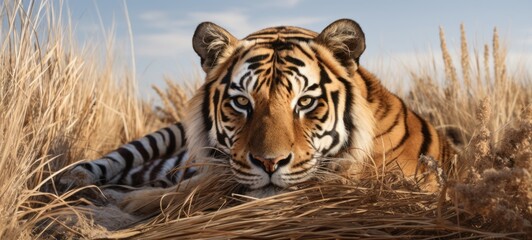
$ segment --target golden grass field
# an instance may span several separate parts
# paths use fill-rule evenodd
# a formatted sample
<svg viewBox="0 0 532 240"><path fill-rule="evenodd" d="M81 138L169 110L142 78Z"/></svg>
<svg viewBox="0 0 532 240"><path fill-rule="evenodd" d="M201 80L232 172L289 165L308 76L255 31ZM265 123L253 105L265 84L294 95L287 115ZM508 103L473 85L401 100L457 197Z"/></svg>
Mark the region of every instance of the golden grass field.
<svg viewBox="0 0 532 240"><path fill-rule="evenodd" d="M463 141L456 159L457 174L447 177L439 195L417 192L411 182L394 173L384 174L358 182L330 182L310 183L300 190L264 199L253 200L244 196L226 194L222 183L218 188L200 189L154 217L145 219L141 223L124 226L119 230L102 228L98 220L107 216L86 215L81 207L92 202L72 197L76 190L58 194L54 189L53 180L59 172L75 161L96 158L124 143L181 118L187 97L184 88L170 82L166 90L157 90L164 104L160 108L144 101L136 94L136 84L130 72L118 62L111 43L100 43L107 51L99 56L96 46L78 46L68 25L61 22L61 17L49 5L36 3L28 9L6 0L0 10L2 19L0 41L0 239L71 238L122 238L155 239L184 237L191 238L374 238L508 238L523 239L532 237L532 76L529 70L510 71L506 64L506 52L495 30L492 42L482 46L469 46L463 25L459 59L451 59L442 28L440 34L444 73L437 72L438 65L411 70L411 88L398 93L412 109L426 117L440 129ZM384 84L395 90L398 83L384 79Z"/></svg>

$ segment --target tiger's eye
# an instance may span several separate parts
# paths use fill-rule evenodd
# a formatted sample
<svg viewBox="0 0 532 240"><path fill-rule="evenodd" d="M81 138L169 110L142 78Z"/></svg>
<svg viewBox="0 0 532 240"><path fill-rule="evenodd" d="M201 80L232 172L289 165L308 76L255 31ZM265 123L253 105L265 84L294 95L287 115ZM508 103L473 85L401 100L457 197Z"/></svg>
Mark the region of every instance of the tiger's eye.
<svg viewBox="0 0 532 240"><path fill-rule="evenodd" d="M249 99L246 99L248 98L242 96L238 96L236 99L236 103L240 106L247 106L249 103Z"/></svg>
<svg viewBox="0 0 532 240"><path fill-rule="evenodd" d="M313 101L313 99L309 97L303 97L299 99L298 104L301 107L307 107L311 105Z"/></svg>

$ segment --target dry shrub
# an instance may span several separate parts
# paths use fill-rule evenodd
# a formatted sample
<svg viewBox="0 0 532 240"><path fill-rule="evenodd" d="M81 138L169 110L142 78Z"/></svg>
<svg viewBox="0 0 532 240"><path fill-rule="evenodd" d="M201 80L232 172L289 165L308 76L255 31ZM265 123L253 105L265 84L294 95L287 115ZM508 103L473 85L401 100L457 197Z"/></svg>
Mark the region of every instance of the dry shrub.
<svg viewBox="0 0 532 240"><path fill-rule="evenodd" d="M53 219L71 210L67 208L60 208L68 202L67 197L73 193L54 194L49 178L60 169L75 161L95 158L116 147L123 142L140 136L154 128L149 120L151 113L144 111L135 92L136 85L129 72L121 73L115 72L115 61L112 57L113 48L112 43L103 44L110 53L106 56L97 55L96 46L76 47L71 30L63 26L60 20L65 13L58 10L60 6L54 6L54 2L38 2L4 1L0 9L1 22L0 29L0 119L0 219L0 239L34 238L39 232L32 232L42 219Z"/></svg>
<svg viewBox="0 0 532 240"><path fill-rule="evenodd" d="M477 114L479 123L478 131L471 141L471 147L463 153L463 160L472 160L473 164L468 166L465 181L450 182L450 196L455 203L466 210L479 215L480 219L468 219L478 225L497 231L522 231L526 229L530 232L532 216L531 194L532 190L532 165L530 161L532 157L532 106L527 107L518 119L515 127L507 127L504 131L501 142L496 143L490 137L490 131L486 128L489 105L487 101L483 101Z"/></svg>
<svg viewBox="0 0 532 240"><path fill-rule="evenodd" d="M430 118L443 131L455 136L454 138L464 140L455 166L458 170L448 183L449 197L456 207L468 212L459 223L493 231L527 231L530 235L532 214L531 198L532 184L531 174L532 108L532 92L529 72L508 73L505 58L506 53L499 44L499 38L496 28L493 34L492 61L490 62L490 50L487 44L484 48L484 60L482 65L478 51L474 51L475 65L471 66L464 25L461 25L461 58L462 78L457 80L457 75L446 46L442 28L440 32L446 77L442 88L438 83L437 74L422 76L412 73L415 83L414 89L409 93L412 105L417 111ZM471 85L471 79L476 79L476 83ZM456 136L458 132L462 136Z"/></svg>
<svg viewBox="0 0 532 240"><path fill-rule="evenodd" d="M531 234L531 151L532 122L530 73L509 73L505 64L505 53L495 32L491 51L488 45L483 46L483 53L469 51L463 25L460 63L462 78L452 63L452 56L448 52L442 28L441 35L445 74L434 72L435 66L412 70L412 89L403 96L411 107L432 121L441 130L463 140L453 175L448 177L441 196L406 190L412 182L402 179L401 174L391 174L379 179L367 179L357 183L331 181L306 183L297 190L262 199L255 199L232 193L234 185L225 174L218 174L188 194L179 196L168 206L162 206L161 214L120 230L102 228L101 216L86 214L83 205L98 208L85 199L71 200L76 190L57 195L49 178L72 162L97 157L125 142L148 132L168 122L182 118L186 89L170 82L167 90L158 90L164 106L154 110L152 106L139 100L135 93L135 84L128 72L121 74L115 72L112 43L107 43L106 56L99 56L93 48L78 49L72 39L73 33L61 25L59 14L49 1L24 7L17 1L4 3L0 13L2 17L0 64L0 129L2 142L0 146L0 239L31 239L40 237L105 238L148 238L155 239L175 237L210 238L248 237L259 238L298 238L303 237L326 238L525 238ZM119 212L104 207L101 211L119 216Z"/></svg>
<svg viewBox="0 0 532 240"><path fill-rule="evenodd" d="M164 78L167 85L164 91L159 88L155 86L153 88L161 99L164 106L160 107L156 106L155 110L160 119L166 122L174 122L182 120L186 111L186 105L188 100L199 86L197 84L194 86L184 86L173 81L168 78ZM197 80L196 83L200 83ZM195 78L198 79L199 77Z"/></svg>

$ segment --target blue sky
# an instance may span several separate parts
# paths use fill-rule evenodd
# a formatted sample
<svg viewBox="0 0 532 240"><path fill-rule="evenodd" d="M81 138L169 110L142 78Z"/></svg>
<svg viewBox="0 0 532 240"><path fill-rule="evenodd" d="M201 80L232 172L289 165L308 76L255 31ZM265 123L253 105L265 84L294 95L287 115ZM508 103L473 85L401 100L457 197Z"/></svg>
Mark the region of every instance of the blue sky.
<svg viewBox="0 0 532 240"><path fill-rule="evenodd" d="M429 60L430 56L440 57L438 33L439 26L444 27L448 42L452 51L458 53L460 23L464 23L468 34L469 46L481 48L486 43L491 44L493 28L497 27L508 49L509 66L514 62L521 64L526 68L532 69L532 1L526 0L505 1L483 0L458 0L436 1L414 0L405 1L387 0L360 1L336 0L323 1L299 0L239 1L235 0L217 1L213 0L181 1L159 0L155 1L133 0L95 0L91 1L65 1L71 12L74 25L80 41L92 41L105 38L105 33L114 26L116 44L126 56L133 51L129 42L133 42L137 78L142 95L155 95L149 88L150 85L164 86L163 75L175 81L185 81L200 72L199 59L192 50L191 41L195 27L202 21L211 21L225 28L237 37L241 38L252 32L268 26L285 25L301 26L318 32L334 20L341 18L352 18L361 25L366 35L367 48L360 62L378 75L387 75L396 77L395 81L405 81L405 70L424 60ZM133 39L129 37L126 11L129 16Z"/></svg>

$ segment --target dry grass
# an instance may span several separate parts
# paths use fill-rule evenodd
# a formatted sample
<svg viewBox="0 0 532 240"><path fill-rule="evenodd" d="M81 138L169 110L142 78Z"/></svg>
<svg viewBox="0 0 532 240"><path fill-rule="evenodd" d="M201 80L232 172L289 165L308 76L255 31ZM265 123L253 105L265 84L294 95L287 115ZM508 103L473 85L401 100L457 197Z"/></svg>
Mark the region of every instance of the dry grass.
<svg viewBox="0 0 532 240"><path fill-rule="evenodd" d="M123 143L161 126L164 122L182 118L184 91L180 86L170 83L167 91L158 90L165 106L154 111L150 105L142 102L135 93L135 83L128 72L116 73L112 41L105 44L107 55L101 56L91 47L78 48L72 39L73 33L59 21L61 12L55 11L51 3L37 4L22 8L19 3L6 1L0 11L2 19L0 51L0 173L0 239L31 239L44 236L138 238L188 237L192 238L229 237L280 238L312 237L317 238L479 238L525 238L531 235L532 203L532 145L531 73L519 72L509 73L505 64L505 54L495 30L492 48L485 44L482 54L475 49L472 54L467 43L465 27L461 26L462 37L460 65L462 76L457 72L447 48L442 28L440 33L446 80L441 85L441 74L428 69L439 69L433 66L412 71L413 87L403 95L412 108L427 117L441 129L464 141L457 163L458 171L448 178L440 196L401 190L410 183L394 175L378 180L369 179L357 184L342 184L335 182L309 183L300 190L265 199L255 200L237 195L226 195L232 184L215 178L185 198L181 198L157 216L142 223L117 231L106 230L88 218L76 207L81 200L69 200L74 191L56 195L50 177L69 164L78 160L95 158ZM76 223L66 221L63 216L76 216ZM67 224L60 229L57 224Z"/></svg>

